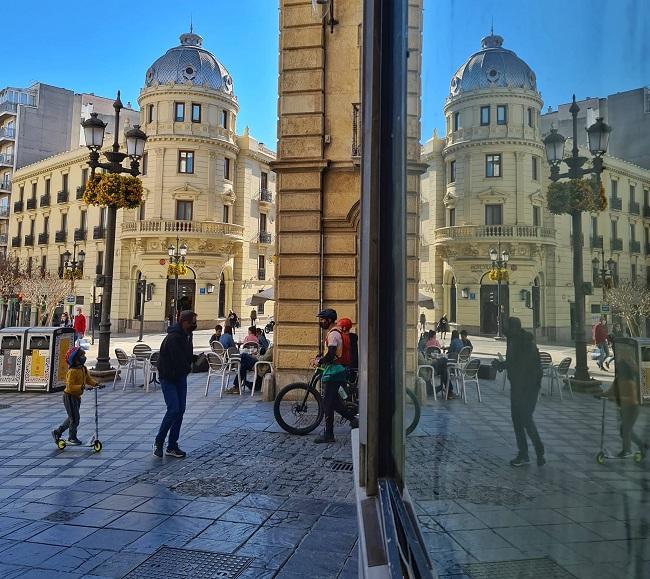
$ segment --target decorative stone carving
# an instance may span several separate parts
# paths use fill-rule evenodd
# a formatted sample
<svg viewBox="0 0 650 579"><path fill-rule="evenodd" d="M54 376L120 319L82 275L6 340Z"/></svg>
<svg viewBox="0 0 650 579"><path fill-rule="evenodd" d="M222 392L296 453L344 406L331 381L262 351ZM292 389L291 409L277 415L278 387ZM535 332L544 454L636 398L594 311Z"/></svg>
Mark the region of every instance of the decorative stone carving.
<svg viewBox="0 0 650 579"><path fill-rule="evenodd" d="M497 190L493 187L489 187L489 188L479 193L477 196L481 203L486 204L502 204L506 202L507 196L505 192Z"/></svg>
<svg viewBox="0 0 650 579"><path fill-rule="evenodd" d="M221 195L223 203L227 205L232 205L234 204L236 200L236 196L232 188L229 187L229 188L224 191Z"/></svg>
<svg viewBox="0 0 650 579"><path fill-rule="evenodd" d="M446 208L454 208L456 205L457 198L457 194L453 191L447 191L444 196L443 199L443 204L444 204Z"/></svg>
<svg viewBox="0 0 650 579"><path fill-rule="evenodd" d="M539 206L544 206L545 204L545 197L541 190L537 190L529 195L529 199L530 199L532 205Z"/></svg>

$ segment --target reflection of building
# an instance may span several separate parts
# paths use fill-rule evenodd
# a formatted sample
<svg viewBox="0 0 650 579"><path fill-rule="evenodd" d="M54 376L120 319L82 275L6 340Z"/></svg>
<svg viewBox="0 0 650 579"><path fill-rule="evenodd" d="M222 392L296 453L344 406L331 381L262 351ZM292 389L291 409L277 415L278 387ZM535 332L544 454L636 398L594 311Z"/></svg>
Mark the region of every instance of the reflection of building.
<svg viewBox="0 0 650 579"><path fill-rule="evenodd" d="M149 137L141 165L145 199L140 209L118 211L112 318L119 331L135 324L142 304L136 293L136 282L141 279L154 284L152 300L145 305L145 327L156 331L173 311L176 286L173 273L168 270L168 245L187 244L187 271L179 276L179 305L197 310L201 326L208 326L228 315L229 308L246 317L251 308L244 303L253 294L272 285L274 273L274 179L268 168L275 155L250 135L247 127L239 137L235 132L238 103L233 91L232 80L225 68L204 48L198 34L182 34L180 45L169 50L149 68L140 97L140 124ZM62 253L76 242L86 251L85 278L76 284L77 293L88 305L96 273L102 273L106 211L82 204L83 185L88 176L87 149L79 148L25 167L14 175L13 198L24 202L24 208L11 219L12 245L17 255L33 268L56 269L62 267Z"/></svg>
<svg viewBox="0 0 650 579"><path fill-rule="evenodd" d="M57 153L75 148L83 144L83 133L80 127L80 121L89 116L90 112L97 112L99 117L109 124L108 131L112 133L112 100L89 94L76 94L69 90L40 83L35 83L27 89L8 87L0 91L0 251L4 251L7 244L8 220L10 211L9 196L11 192L13 171ZM138 113L127 106L124 112L125 118L136 120Z"/></svg>
<svg viewBox="0 0 650 579"><path fill-rule="evenodd" d="M434 296L437 308L434 314L428 312L428 319L447 313L450 319L471 332L496 334L497 282L490 278L490 247L510 252L508 281L501 284L500 297L503 312L521 317L524 324L551 339L569 339L573 295L569 216L554 216L546 210L546 192L549 182L540 121L541 100L533 71L511 51L502 47L502 37L491 35L483 39L481 50L469 58L453 77L444 110L447 122L445 139L435 136L423 145L423 159L429 166L422 183L421 240L421 291ZM601 246L605 249L605 259L614 259L617 278L646 278L646 260L650 253L650 171L618 159L606 156L602 178L609 201L608 210L597 216L584 215L585 244L593 250L584 253L584 270L590 273L594 256L602 260ZM603 294L598 288L587 302L588 311L599 312Z"/></svg>

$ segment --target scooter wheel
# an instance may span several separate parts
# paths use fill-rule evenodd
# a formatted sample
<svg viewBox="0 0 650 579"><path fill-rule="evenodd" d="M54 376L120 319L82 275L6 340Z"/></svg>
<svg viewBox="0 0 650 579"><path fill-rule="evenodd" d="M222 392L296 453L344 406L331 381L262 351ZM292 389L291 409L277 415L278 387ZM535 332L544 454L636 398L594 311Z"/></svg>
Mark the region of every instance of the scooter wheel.
<svg viewBox="0 0 650 579"><path fill-rule="evenodd" d="M643 459L643 453L640 451L638 451L634 453L634 457L633 458L635 463L640 463Z"/></svg>
<svg viewBox="0 0 650 579"><path fill-rule="evenodd" d="M66 443L64 439L58 439L56 443L58 448L62 450L66 447Z"/></svg>
<svg viewBox="0 0 650 579"><path fill-rule="evenodd" d="M605 456L604 452L600 451L596 456L596 462L601 465L603 465L605 462Z"/></svg>
<svg viewBox="0 0 650 579"><path fill-rule="evenodd" d="M96 440L93 445L93 448L94 452L99 453L102 449L102 443L98 440Z"/></svg>

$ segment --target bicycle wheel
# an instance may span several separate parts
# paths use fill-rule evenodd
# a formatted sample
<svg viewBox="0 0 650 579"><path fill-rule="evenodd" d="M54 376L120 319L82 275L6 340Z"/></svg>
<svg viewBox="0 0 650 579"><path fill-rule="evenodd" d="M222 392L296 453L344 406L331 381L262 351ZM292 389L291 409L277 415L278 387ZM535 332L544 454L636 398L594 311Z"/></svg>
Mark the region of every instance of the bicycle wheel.
<svg viewBox="0 0 650 579"><path fill-rule="evenodd" d="M420 404L415 393L406 387L405 392L406 394L405 405L404 424L407 426L406 431L406 435L410 434L414 431L418 424L420 419Z"/></svg>
<svg viewBox="0 0 650 579"><path fill-rule="evenodd" d="M277 422L284 430L292 434L305 435L316 429L322 420L324 412L321 394L313 387L305 383L291 383L281 390L276 397L274 404L274 415Z"/></svg>

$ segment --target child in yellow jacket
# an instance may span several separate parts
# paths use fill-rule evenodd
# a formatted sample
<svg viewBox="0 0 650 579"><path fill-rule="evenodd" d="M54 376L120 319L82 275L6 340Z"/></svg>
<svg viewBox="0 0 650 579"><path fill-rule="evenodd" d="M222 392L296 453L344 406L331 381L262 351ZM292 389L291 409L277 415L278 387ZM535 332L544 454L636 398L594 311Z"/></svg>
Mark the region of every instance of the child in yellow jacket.
<svg viewBox="0 0 650 579"><path fill-rule="evenodd" d="M84 350L78 347L74 347L69 350L66 355L66 360L69 367L66 376L66 385L63 395L63 401L67 414L67 419L62 423L60 427L51 432L56 443L65 431L69 429L69 436L67 442L70 445L79 445L83 443L77 438L77 431L80 419L80 407L81 399L84 389L91 389L98 384L90 375L85 365L86 359Z"/></svg>

